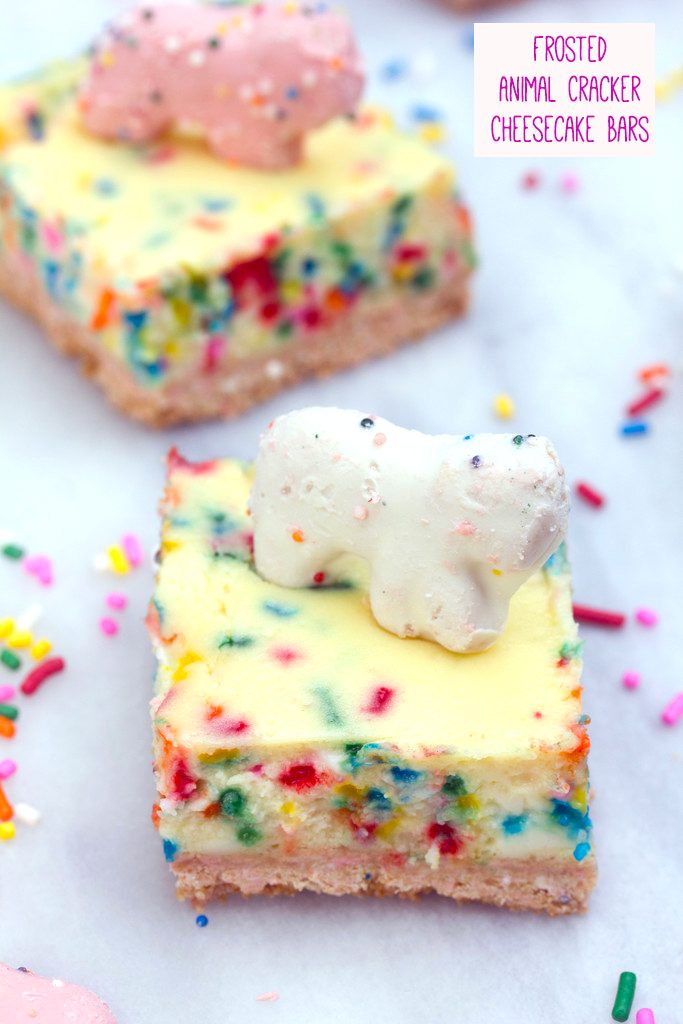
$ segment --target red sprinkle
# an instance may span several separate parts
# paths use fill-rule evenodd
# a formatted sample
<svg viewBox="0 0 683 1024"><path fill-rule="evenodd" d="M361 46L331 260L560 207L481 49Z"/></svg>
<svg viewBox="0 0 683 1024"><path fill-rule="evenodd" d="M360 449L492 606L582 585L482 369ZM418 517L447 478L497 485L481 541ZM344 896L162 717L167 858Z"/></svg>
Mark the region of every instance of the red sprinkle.
<svg viewBox="0 0 683 1024"><path fill-rule="evenodd" d="M427 837L430 842L437 842L439 851L442 855L457 855L462 849L464 844L454 827L449 822L441 823L435 822L429 825L427 832Z"/></svg>
<svg viewBox="0 0 683 1024"><path fill-rule="evenodd" d="M40 664L28 674L21 684L20 688L22 693L27 696L31 695L51 676L64 670L65 666L65 661L60 657L55 657L46 660Z"/></svg>
<svg viewBox="0 0 683 1024"><path fill-rule="evenodd" d="M576 493L588 503L597 508L602 507L605 501L604 495L602 495L587 483L583 482L578 482L575 487Z"/></svg>
<svg viewBox="0 0 683 1024"><path fill-rule="evenodd" d="M627 415L631 416L635 416L659 402L664 397L666 393L662 388L655 387L647 391L644 395L630 403L626 408Z"/></svg>
<svg viewBox="0 0 683 1024"><path fill-rule="evenodd" d="M393 688L386 686L379 686L373 692L367 704L364 709L367 713L376 715L381 714L387 711L395 693Z"/></svg>
<svg viewBox="0 0 683 1024"><path fill-rule="evenodd" d="M313 788L321 781L314 765L310 762L290 765L282 771L278 777L280 784L299 791L302 791Z"/></svg>
<svg viewBox="0 0 683 1024"><path fill-rule="evenodd" d="M573 604L573 611L574 617L577 622L591 623L613 628L619 628L623 626L626 618L624 614L592 608L588 606L577 604Z"/></svg>

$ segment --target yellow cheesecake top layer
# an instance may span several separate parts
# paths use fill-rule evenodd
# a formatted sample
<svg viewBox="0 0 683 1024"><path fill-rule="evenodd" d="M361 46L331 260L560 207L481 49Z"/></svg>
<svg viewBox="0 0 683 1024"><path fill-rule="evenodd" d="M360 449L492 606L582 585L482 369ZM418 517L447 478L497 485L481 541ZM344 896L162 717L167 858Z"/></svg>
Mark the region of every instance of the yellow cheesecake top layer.
<svg viewBox="0 0 683 1024"><path fill-rule="evenodd" d="M392 745L412 761L448 755L478 759L536 759L549 752L581 758L587 743L581 718L577 632L571 611L570 576L562 551L519 590L512 601L507 629L493 647L480 654L459 655L425 640L401 639L378 626L369 609L366 574L361 563L340 559L333 576L309 589L287 590L262 580L252 568L250 522L246 511L251 481L249 468L231 459L193 466L172 454L165 498L160 570L149 623L159 650L157 721L179 745L208 760L233 748L323 748L351 742Z"/></svg>
<svg viewBox="0 0 683 1024"><path fill-rule="evenodd" d="M233 166L216 158L201 139L174 136L143 146L107 142L86 133L71 95L79 75L60 73L0 89L0 179L30 208L87 252L93 267L112 276L119 288L186 267L208 272L265 251L283 236L293 236L330 221L347 221L359 248L358 218L367 207L388 206L398 198L418 192L449 194L453 187L453 170L447 160L415 139L394 130L384 113L366 110L355 121L336 119L307 137L303 162L288 170L266 172ZM61 88L66 98L61 108L54 98Z"/></svg>

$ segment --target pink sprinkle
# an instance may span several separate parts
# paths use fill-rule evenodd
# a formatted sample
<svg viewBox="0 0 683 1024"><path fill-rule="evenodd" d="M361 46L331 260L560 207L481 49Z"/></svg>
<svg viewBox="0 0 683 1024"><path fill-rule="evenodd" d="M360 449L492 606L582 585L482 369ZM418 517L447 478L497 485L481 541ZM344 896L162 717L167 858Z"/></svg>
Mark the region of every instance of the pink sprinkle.
<svg viewBox="0 0 683 1024"><path fill-rule="evenodd" d="M462 536L472 536L476 531L476 527L468 521L462 521L455 526L455 532Z"/></svg>
<svg viewBox="0 0 683 1024"><path fill-rule="evenodd" d="M384 685L375 688L363 710L367 713L375 715L381 715L388 711L390 706L393 701L395 693L394 688Z"/></svg>
<svg viewBox="0 0 683 1024"><path fill-rule="evenodd" d="M118 633L119 627L115 620L108 617L104 617L100 620L99 625L102 633L108 636L112 636Z"/></svg>
<svg viewBox="0 0 683 1024"><path fill-rule="evenodd" d="M562 176L560 180L560 187L563 192L567 194L574 194L579 190L580 182L578 175L571 173L567 173Z"/></svg>
<svg viewBox="0 0 683 1024"><path fill-rule="evenodd" d="M683 692L676 695L669 703L661 714L661 721L667 725L674 725L683 715Z"/></svg>
<svg viewBox="0 0 683 1024"><path fill-rule="evenodd" d="M0 688L0 702L11 700L14 696L16 692L16 687L9 685L2 685Z"/></svg>
<svg viewBox="0 0 683 1024"><path fill-rule="evenodd" d="M273 647L270 653L277 661L284 665L290 664L302 658L302 654L293 647L283 646Z"/></svg>
<svg viewBox="0 0 683 1024"><path fill-rule="evenodd" d="M122 610L126 608L128 600L125 594L115 592L111 592L106 597L106 603L111 609L118 610Z"/></svg>
<svg viewBox="0 0 683 1024"><path fill-rule="evenodd" d="M27 556L22 562L25 571L37 578L40 583L45 586L51 585L53 581L53 570L51 561L47 556L41 555Z"/></svg>
<svg viewBox="0 0 683 1024"><path fill-rule="evenodd" d="M355 506L353 513L353 517L357 520L362 521L368 518L368 513L367 509L361 506Z"/></svg>
<svg viewBox="0 0 683 1024"><path fill-rule="evenodd" d="M135 534L125 534L122 539L122 547L131 566L136 567L142 563L143 559L143 551L139 540Z"/></svg>
<svg viewBox="0 0 683 1024"><path fill-rule="evenodd" d="M202 367L203 371L209 373L214 372L220 361L225 348L225 339L220 336L212 336L207 341L204 349Z"/></svg>
<svg viewBox="0 0 683 1024"><path fill-rule="evenodd" d="M655 1024L655 1018L652 1010L648 1008L642 1008L637 1011L636 1018L636 1024Z"/></svg>
<svg viewBox="0 0 683 1024"><path fill-rule="evenodd" d="M634 671L626 671L622 677L622 683L625 688L631 690L636 689L640 684L640 674Z"/></svg>
<svg viewBox="0 0 683 1024"><path fill-rule="evenodd" d="M273 1002L278 1001L279 997L278 993L274 991L270 992L267 992L257 996L255 1001L264 1002Z"/></svg>
<svg viewBox="0 0 683 1024"><path fill-rule="evenodd" d="M0 764L0 780L4 780L9 778L16 772L17 768L16 762L10 759L4 759Z"/></svg>
<svg viewBox="0 0 683 1024"><path fill-rule="evenodd" d="M650 609L644 608L638 608L635 614L636 620L642 625L648 627L652 627L656 625L658 621L658 617L657 613Z"/></svg>
<svg viewBox="0 0 683 1024"><path fill-rule="evenodd" d="M382 446L386 442L387 438L385 434L380 432L374 436L374 444L377 446Z"/></svg>

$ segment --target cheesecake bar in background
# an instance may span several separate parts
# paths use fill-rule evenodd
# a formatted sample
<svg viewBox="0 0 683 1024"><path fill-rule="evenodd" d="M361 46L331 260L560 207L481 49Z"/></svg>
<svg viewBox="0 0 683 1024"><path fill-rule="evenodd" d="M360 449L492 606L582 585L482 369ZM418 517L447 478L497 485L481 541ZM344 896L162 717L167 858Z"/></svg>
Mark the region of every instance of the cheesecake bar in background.
<svg viewBox="0 0 683 1024"><path fill-rule="evenodd" d="M397 132L384 112L356 107L363 77L349 28L339 15L304 7L178 8L171 5L131 12L117 20L90 57L0 89L0 293L35 318L62 352L78 357L84 370L123 412L154 426L237 414L302 378L331 373L419 338L465 311L473 260L470 222L448 161L416 139Z"/></svg>

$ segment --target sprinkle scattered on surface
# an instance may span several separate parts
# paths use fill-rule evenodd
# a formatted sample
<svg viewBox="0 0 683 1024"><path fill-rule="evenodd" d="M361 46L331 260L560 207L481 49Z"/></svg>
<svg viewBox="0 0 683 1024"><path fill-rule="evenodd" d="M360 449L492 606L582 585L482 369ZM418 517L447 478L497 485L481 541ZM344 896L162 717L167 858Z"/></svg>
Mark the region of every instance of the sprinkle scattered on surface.
<svg viewBox="0 0 683 1024"><path fill-rule="evenodd" d="M649 430L649 425L643 421L636 421L628 423L622 425L621 430L622 435L627 436L635 436L647 434Z"/></svg>
<svg viewBox="0 0 683 1024"><path fill-rule="evenodd" d="M655 1018L652 1010L648 1008L642 1008L637 1011L636 1018L636 1024L655 1024Z"/></svg>
<svg viewBox="0 0 683 1024"><path fill-rule="evenodd" d="M631 690L638 688L640 684L640 674L634 671L630 670L624 673L622 677L622 683L625 688Z"/></svg>
<svg viewBox="0 0 683 1024"><path fill-rule="evenodd" d="M656 612L651 609L645 608L639 608L635 613L635 619L642 625L649 628L654 627L658 622L658 616Z"/></svg>
<svg viewBox="0 0 683 1024"><path fill-rule="evenodd" d="M30 672L23 681L20 688L23 694L27 696L34 694L39 687L50 677L64 670L65 666L65 662L61 657L56 657L44 661Z"/></svg>
<svg viewBox="0 0 683 1024"><path fill-rule="evenodd" d="M111 592L106 597L106 603L112 610L123 610L126 608L128 601L126 595L116 592Z"/></svg>
<svg viewBox="0 0 683 1024"><path fill-rule="evenodd" d="M561 176L560 181L560 187L561 191L569 195L574 194L580 189L580 180L577 174L570 172Z"/></svg>
<svg viewBox="0 0 683 1024"><path fill-rule="evenodd" d="M630 403L626 408L626 414L629 416L635 416L656 404L662 400L666 393L663 388L653 387L644 394Z"/></svg>
<svg viewBox="0 0 683 1024"><path fill-rule="evenodd" d="M14 696L16 692L16 687L9 685L0 685L0 702L10 701Z"/></svg>
<svg viewBox="0 0 683 1024"><path fill-rule="evenodd" d="M636 975L632 972L627 971L620 974L617 991L612 1011L612 1016L614 1020L621 1022L627 1021L630 1014L634 997L636 984Z"/></svg>
<svg viewBox="0 0 683 1024"><path fill-rule="evenodd" d="M627 617L623 614L594 608L580 604L574 604L573 609L574 617L577 622L594 624L614 628L621 628L624 624Z"/></svg>
<svg viewBox="0 0 683 1024"><path fill-rule="evenodd" d="M496 415L502 419L511 419L515 414L515 403L508 393L499 393L494 397L493 404L493 408Z"/></svg>
<svg viewBox="0 0 683 1024"><path fill-rule="evenodd" d="M208 924L209 920L207 916L203 914L199 914L196 918L196 925L201 928L205 928Z"/></svg>
<svg viewBox="0 0 683 1024"><path fill-rule="evenodd" d="M17 771L17 765L15 761L11 759L5 759L0 762L0 780L5 780L11 777Z"/></svg>
<svg viewBox="0 0 683 1024"><path fill-rule="evenodd" d="M99 622L99 626L102 633L107 636L113 636L117 634L119 630L119 626L115 620L109 617L102 617Z"/></svg>
<svg viewBox="0 0 683 1024"><path fill-rule="evenodd" d="M0 660L4 665L12 670L17 670L21 665L21 659L11 651L4 649L0 654Z"/></svg>
<svg viewBox="0 0 683 1024"><path fill-rule="evenodd" d="M14 805L14 818L22 824L31 827L35 826L41 820L41 812L33 806L26 803L21 802Z"/></svg>
<svg viewBox="0 0 683 1024"><path fill-rule="evenodd" d="M274 991L270 991L262 994L255 997L256 1001L263 1002L273 1002L278 1001L279 997L278 993Z"/></svg>
<svg viewBox="0 0 683 1024"><path fill-rule="evenodd" d="M0 822L0 841L5 841L13 839L16 834L16 829L12 820L7 822Z"/></svg>
<svg viewBox="0 0 683 1024"><path fill-rule="evenodd" d="M680 692L668 703L661 715L661 721L666 725L675 725L683 715L683 692Z"/></svg>
<svg viewBox="0 0 683 1024"><path fill-rule="evenodd" d="M578 482L575 487L576 494L589 504L596 508L600 508L605 504L605 499L603 495L590 485L585 482Z"/></svg>

